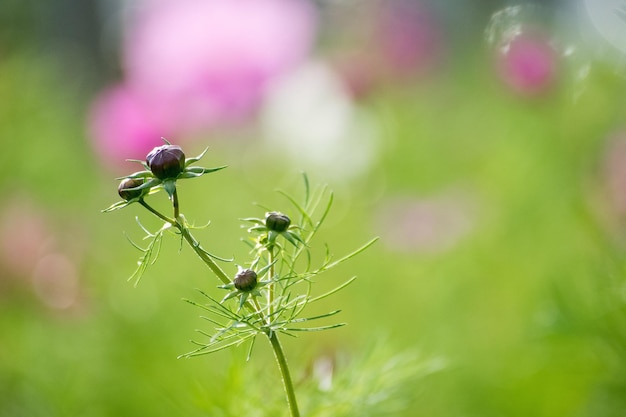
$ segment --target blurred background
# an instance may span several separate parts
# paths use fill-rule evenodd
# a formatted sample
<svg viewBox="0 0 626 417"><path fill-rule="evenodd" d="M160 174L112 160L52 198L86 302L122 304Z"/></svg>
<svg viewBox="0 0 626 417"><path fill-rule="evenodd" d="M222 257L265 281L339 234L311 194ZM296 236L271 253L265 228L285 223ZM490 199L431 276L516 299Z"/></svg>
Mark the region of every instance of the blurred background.
<svg viewBox="0 0 626 417"><path fill-rule="evenodd" d="M200 299L196 287L219 295L216 280L195 256L173 237L164 242L161 255L136 288L128 280L140 254L126 239L142 242L135 216L151 231L160 226L137 205L105 215L99 211L118 200L115 178L141 168L125 159L141 159L165 137L193 156L209 146L203 166L229 165L228 169L180 185L182 212L196 224L212 223L196 236L209 251L245 263L247 254L239 218L264 216L254 201L287 213L294 209L275 189L302 196L301 171L307 171L312 184L328 184L336 193L335 205L318 241L340 257L377 235L381 240L365 253L327 274L321 287L358 275L356 283L326 301L323 310L341 308L345 328L284 341L304 416L625 416L626 408L626 2L612 0L517 2L502 1L366 0L2 0L0 10L0 187L0 416L285 416L282 390L270 351L261 340L248 364L244 347L194 359L175 359L193 348L194 329L212 330L199 311L181 299Z"/></svg>

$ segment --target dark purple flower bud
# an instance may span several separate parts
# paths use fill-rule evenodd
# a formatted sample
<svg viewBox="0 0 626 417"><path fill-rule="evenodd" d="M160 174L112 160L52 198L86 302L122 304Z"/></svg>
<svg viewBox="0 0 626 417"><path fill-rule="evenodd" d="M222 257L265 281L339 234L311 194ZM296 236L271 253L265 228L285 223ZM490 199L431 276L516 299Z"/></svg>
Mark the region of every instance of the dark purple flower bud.
<svg viewBox="0 0 626 417"><path fill-rule="evenodd" d="M272 231L278 232L278 233L286 231L290 225L291 221L288 216L279 212L267 212L266 215L265 224L268 229Z"/></svg>
<svg viewBox="0 0 626 417"><path fill-rule="evenodd" d="M235 276L233 281L235 288L239 290L244 292L248 292L252 290L256 287L257 283L257 274L253 270L249 269L243 269L238 272Z"/></svg>
<svg viewBox="0 0 626 417"><path fill-rule="evenodd" d="M159 147L155 147L146 157L146 162L151 171L156 178L163 180L177 177L184 169L185 165L185 156L181 148L175 145L164 145Z"/></svg>
<svg viewBox="0 0 626 417"><path fill-rule="evenodd" d="M141 178L126 178L119 183L118 189L118 193L122 199L128 201L134 198L136 198L142 195L146 189L137 190L132 188L140 187L145 181Z"/></svg>

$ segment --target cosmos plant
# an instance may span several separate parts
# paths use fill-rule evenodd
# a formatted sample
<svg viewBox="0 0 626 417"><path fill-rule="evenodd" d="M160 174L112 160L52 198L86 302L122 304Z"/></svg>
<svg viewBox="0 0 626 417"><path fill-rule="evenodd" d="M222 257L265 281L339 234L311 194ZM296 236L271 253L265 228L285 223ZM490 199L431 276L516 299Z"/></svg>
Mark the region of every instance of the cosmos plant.
<svg viewBox="0 0 626 417"><path fill-rule="evenodd" d="M196 348L179 357L195 357L246 344L250 360L258 335L267 338L271 346L281 375L290 416L300 416L289 368L279 337L283 335L293 336L299 333L327 330L343 326L344 322L326 324L325 320L339 314L339 309L316 315L306 315L308 306L335 293L351 284L357 277L351 277L321 295L314 292L316 278L335 266L346 261L371 246L376 238L351 253L336 259L326 245L323 260L316 264L311 253L315 236L329 213L333 200L333 193L326 186L311 190L307 176L303 176L304 197L301 202L281 190L292 211L288 214L268 208L263 216L242 219L247 229L250 260L242 265L235 264L236 272L231 276L220 265L235 261L222 258L207 251L192 234L192 227L187 221L180 208L177 190L177 181L197 178L221 170L226 167L204 168L193 165L206 154L206 149L199 157L187 158L181 148L166 141L165 145L154 148L143 161L137 161L144 169L119 179L118 193L122 200L102 211L110 212L138 203L164 223L155 233L140 225L147 235L147 247L132 244L142 252L137 269L130 278L138 283L148 266L155 263L164 235L173 235L186 242L190 247L221 282L216 291L222 290L224 294L215 296L215 291L201 291L202 302L186 300L206 313L203 317L212 327L210 331L198 330L203 340L193 342ZM153 208L147 201L163 189L172 205L172 216Z"/></svg>

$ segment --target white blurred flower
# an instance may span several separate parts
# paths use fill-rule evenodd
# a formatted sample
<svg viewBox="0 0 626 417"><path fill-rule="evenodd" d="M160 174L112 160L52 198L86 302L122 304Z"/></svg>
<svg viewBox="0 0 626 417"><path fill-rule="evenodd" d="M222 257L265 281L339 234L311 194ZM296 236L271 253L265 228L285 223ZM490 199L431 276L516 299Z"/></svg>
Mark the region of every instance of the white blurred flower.
<svg viewBox="0 0 626 417"><path fill-rule="evenodd" d="M355 106L341 79L323 62L311 62L278 82L271 89L261 114L261 121L265 137L272 154L284 154L293 160L299 168L315 172L334 179L348 179L360 175L369 168L375 155L377 134L376 124L370 115Z"/></svg>
<svg viewBox="0 0 626 417"><path fill-rule="evenodd" d="M584 0L583 2L588 22L599 35L603 39L623 54L626 53L626 3L622 0Z"/></svg>

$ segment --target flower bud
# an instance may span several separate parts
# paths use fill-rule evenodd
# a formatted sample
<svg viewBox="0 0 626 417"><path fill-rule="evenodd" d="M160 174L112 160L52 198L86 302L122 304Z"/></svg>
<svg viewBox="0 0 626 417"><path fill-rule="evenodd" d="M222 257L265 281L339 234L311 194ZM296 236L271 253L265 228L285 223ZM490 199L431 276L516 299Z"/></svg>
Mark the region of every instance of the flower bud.
<svg viewBox="0 0 626 417"><path fill-rule="evenodd" d="M256 287L257 283L257 274L253 270L249 269L243 269L238 272L235 276L233 281L235 288L239 290L244 292L248 292L252 290Z"/></svg>
<svg viewBox="0 0 626 417"><path fill-rule="evenodd" d="M279 232L283 232L287 230L291 222L290 218L286 215L279 212L267 212L266 215L265 224L267 228L271 231Z"/></svg>
<svg viewBox="0 0 626 417"><path fill-rule="evenodd" d="M119 183L118 189L118 193L122 199L128 201L132 199L140 196L144 193L145 189L132 189L141 186L145 181L141 178L126 178Z"/></svg>
<svg viewBox="0 0 626 417"><path fill-rule="evenodd" d="M185 156L182 150L179 146L171 145L164 145L159 147L155 147L146 157L146 163L155 177L162 180L171 178L175 178L184 170L185 164Z"/></svg>

